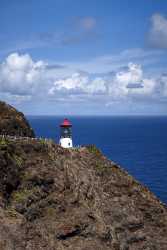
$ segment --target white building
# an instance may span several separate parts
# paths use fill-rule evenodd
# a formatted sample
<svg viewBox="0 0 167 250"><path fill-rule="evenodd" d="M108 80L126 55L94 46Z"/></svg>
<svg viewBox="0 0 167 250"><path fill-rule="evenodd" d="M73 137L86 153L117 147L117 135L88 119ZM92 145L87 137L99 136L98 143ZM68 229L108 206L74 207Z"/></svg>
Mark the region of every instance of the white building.
<svg viewBox="0 0 167 250"><path fill-rule="evenodd" d="M68 119L64 119L63 123L60 124L61 133L60 134L60 145L64 148L69 148L73 147L72 140L72 125Z"/></svg>

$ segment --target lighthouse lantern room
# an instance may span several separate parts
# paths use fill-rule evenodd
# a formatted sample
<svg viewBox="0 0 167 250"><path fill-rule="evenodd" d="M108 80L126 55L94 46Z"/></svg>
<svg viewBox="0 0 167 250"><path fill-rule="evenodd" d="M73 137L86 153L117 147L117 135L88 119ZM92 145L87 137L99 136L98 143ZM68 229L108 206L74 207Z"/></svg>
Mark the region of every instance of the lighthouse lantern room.
<svg viewBox="0 0 167 250"><path fill-rule="evenodd" d="M72 125L68 119L66 119L68 118L64 119L63 123L60 124L60 145L64 148L71 148L73 146L72 143Z"/></svg>

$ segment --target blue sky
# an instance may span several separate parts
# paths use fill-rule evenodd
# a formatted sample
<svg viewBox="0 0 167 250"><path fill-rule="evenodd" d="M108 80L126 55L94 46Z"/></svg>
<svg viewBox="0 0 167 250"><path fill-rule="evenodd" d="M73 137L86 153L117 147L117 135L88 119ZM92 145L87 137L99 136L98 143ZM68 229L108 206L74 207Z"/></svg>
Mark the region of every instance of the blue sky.
<svg viewBox="0 0 167 250"><path fill-rule="evenodd" d="M109 0L91 0L87 1L73 0L49 0L45 1L21 0L10 1L0 0L0 14L1 18L0 27L0 98L14 105L27 114L67 114L72 115L76 114L83 115L167 115L167 2L163 0L139 0L119 0L115 1Z"/></svg>

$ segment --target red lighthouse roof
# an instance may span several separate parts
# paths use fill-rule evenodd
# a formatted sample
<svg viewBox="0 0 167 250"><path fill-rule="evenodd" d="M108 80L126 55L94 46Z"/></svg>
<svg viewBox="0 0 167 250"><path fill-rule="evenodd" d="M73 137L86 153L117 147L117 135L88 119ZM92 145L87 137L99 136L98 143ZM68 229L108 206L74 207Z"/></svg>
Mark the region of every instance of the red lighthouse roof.
<svg viewBox="0 0 167 250"><path fill-rule="evenodd" d="M65 118L63 122L63 123L60 124L61 127L72 127L72 125L70 121L66 118Z"/></svg>

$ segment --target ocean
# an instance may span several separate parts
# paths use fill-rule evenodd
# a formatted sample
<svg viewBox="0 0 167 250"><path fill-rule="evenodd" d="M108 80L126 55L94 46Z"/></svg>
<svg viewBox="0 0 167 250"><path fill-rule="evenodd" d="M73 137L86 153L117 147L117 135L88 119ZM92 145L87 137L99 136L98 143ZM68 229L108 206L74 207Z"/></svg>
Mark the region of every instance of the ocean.
<svg viewBox="0 0 167 250"><path fill-rule="evenodd" d="M69 118L73 125L73 140L74 146L83 145L94 144L109 158L119 164L139 181L146 186L160 198L163 202L167 204L167 117L144 117L140 116L126 117L82 117L72 116L67 118ZM27 117L37 136L51 138L58 143L59 139L59 125L62 121L64 117L56 116L29 116Z"/></svg>

